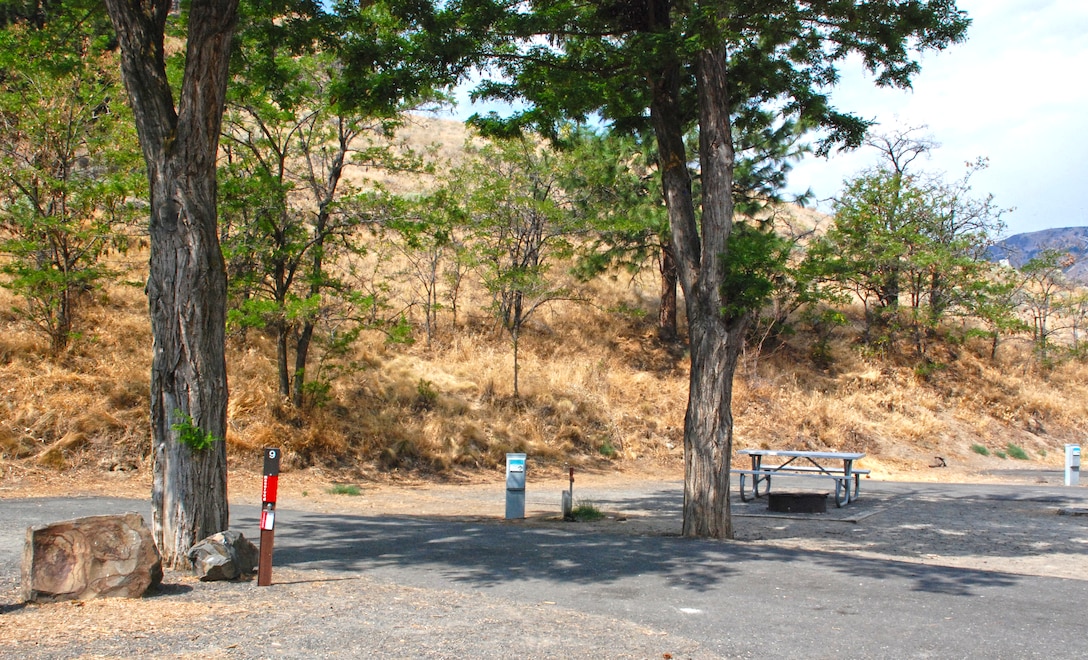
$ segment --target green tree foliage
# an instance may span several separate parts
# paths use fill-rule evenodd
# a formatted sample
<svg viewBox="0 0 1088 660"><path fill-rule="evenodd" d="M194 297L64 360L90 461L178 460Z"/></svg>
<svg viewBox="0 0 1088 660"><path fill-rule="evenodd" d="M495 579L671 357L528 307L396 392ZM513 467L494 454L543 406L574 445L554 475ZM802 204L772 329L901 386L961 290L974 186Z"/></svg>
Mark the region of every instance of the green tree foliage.
<svg viewBox="0 0 1088 660"><path fill-rule="evenodd" d="M737 319L763 307L771 298L791 251L791 243L777 234L772 227L760 227L757 223L739 222L734 225L727 253L721 256L724 263L721 290L722 306L721 315L726 319Z"/></svg>
<svg viewBox="0 0 1088 660"><path fill-rule="evenodd" d="M463 67L461 47L450 41L457 17L456 4L384 2L319 5L243 3L224 132L227 162L221 170L226 249L236 303L231 318L240 325L268 327L276 337L279 389L298 406L303 405L307 386L307 366L314 341L338 352L357 334L379 303L374 293L362 294L338 274L350 271L336 262L365 250L360 227L379 221L376 200L342 180L345 167L404 169L419 165L412 153L395 153L391 139L404 111L441 98L441 89L455 82Z"/></svg>
<svg viewBox="0 0 1088 660"><path fill-rule="evenodd" d="M405 276L414 295L413 304L423 308L427 347L431 347L439 332L439 312L448 306L452 315L452 323L456 326L458 296L468 270L476 263L466 241L466 225L465 210L451 189L443 187L428 194L411 197L389 199L385 205L387 218L382 225L394 238L394 242L407 264L401 275Z"/></svg>
<svg viewBox="0 0 1088 660"><path fill-rule="evenodd" d="M465 244L472 255L485 287L492 297L491 311L511 339L514 353L513 391L519 397L519 358L520 336L527 321L546 303L574 297L571 291L552 270L557 260L573 256L573 238L584 231L584 225L571 202L570 193L561 186L563 167L560 154L526 138L502 140L483 147L462 167L455 172L448 188L458 199L461 209L457 212L465 218Z"/></svg>
<svg viewBox="0 0 1088 660"><path fill-rule="evenodd" d="M1029 331L1032 327L1022 319L1020 313L1020 303L1023 298L1023 287L1025 283L1022 275L1010 267L999 265L995 265L988 269L986 275L975 280L961 292L964 307L969 315L981 323L984 328L974 331L990 340L990 360L996 359L999 345L1003 337Z"/></svg>
<svg viewBox="0 0 1088 660"><path fill-rule="evenodd" d="M582 128L564 143L570 154L566 160L578 164L568 170L563 186L575 192L573 201L585 218L592 231L592 240L579 252L576 272L581 279L589 279L612 269L621 268L633 274L639 271L649 262L656 264L660 277L658 336L666 341L677 338L677 276L664 203L654 170L654 152L652 141L637 134L626 135L614 130L597 132Z"/></svg>
<svg viewBox="0 0 1088 660"><path fill-rule="evenodd" d="M1045 249L1022 266L1020 270L1024 277L1024 283L1020 290L1021 295L1020 304L1029 317L1035 350L1041 364L1048 366L1054 358L1053 351L1054 336L1062 329L1054 320L1060 318L1064 301L1065 284L1064 269L1071 264L1071 257L1068 253L1055 249Z"/></svg>
<svg viewBox="0 0 1088 660"><path fill-rule="evenodd" d="M0 251L8 256L0 270L9 277L2 284L23 298L25 304L17 310L49 339L52 353L61 353L78 332L78 309L110 272L102 260L110 251L127 249L129 225L139 211L133 199L140 191L139 151L117 71L116 53L105 25L70 7L68 12L54 6L52 16L41 5L30 13L30 20L17 16L0 29L0 178L4 183L0 201Z"/></svg>
<svg viewBox="0 0 1088 660"><path fill-rule="evenodd" d="M884 332L897 321L902 284L907 275L908 263L925 250L922 227L926 210L922 192L912 185L914 180L891 174L886 170L877 169L853 178L835 203L833 227L812 251L826 266L829 279L861 300L865 308L867 333L875 326Z"/></svg>
<svg viewBox="0 0 1088 660"><path fill-rule="evenodd" d="M373 219L354 198L357 192L342 180L345 165L380 165L391 157L387 148L373 145L368 135L384 143L392 122L372 121L338 112L328 96L338 68L332 58L322 55L281 57L277 74L283 79L260 86L253 76L231 87L224 122L224 161L221 167L221 229L233 300L227 319L234 326L268 328L275 338L279 391L297 406L304 406L307 390L307 370L313 341L328 339L335 328L341 341L357 335L358 327L347 319L359 315L351 303L370 304L370 299L353 297L333 267L339 255L363 249L359 228Z"/></svg>
<svg viewBox="0 0 1088 660"><path fill-rule="evenodd" d="M986 166L983 159L971 164L962 179L948 183L941 175L907 171L908 165L934 147L932 143L912 138L910 129L868 141L881 151L883 163L849 180L843 193L835 202L835 226L811 250L817 263L823 263L824 275L840 289L856 296L866 307L866 340L883 345L893 338L898 327L908 327L918 354L924 354L926 340L952 310L967 315L986 289L980 285L990 272L984 253L1002 227L1002 210L994 205L992 196L977 198L971 193L971 176ZM904 298L908 305L903 313Z"/></svg>
<svg viewBox="0 0 1088 660"><path fill-rule="evenodd" d="M576 5L562 0L543 0L513 5L499 31L522 39L498 50L496 60L506 79L486 82L477 93L500 99L522 98L529 104L503 123L498 116L476 118L481 127L500 131L535 124L544 134L557 137L557 117L583 119L595 112L617 127L652 126L679 278L685 297L690 333L692 374L685 428L684 535L731 537L728 488L733 426L731 414L732 378L750 315L722 315L731 303L721 300L735 212L739 137L770 116L776 125L794 121L799 130L823 129L817 152L827 152L836 144L859 145L868 123L831 107L827 94L838 78L838 64L849 55L858 54L879 85L907 87L919 67L914 52L940 49L963 38L969 22L951 0L874 0L855 3L739 0L727 2L614 1ZM684 134L698 124L699 198L694 197Z"/></svg>

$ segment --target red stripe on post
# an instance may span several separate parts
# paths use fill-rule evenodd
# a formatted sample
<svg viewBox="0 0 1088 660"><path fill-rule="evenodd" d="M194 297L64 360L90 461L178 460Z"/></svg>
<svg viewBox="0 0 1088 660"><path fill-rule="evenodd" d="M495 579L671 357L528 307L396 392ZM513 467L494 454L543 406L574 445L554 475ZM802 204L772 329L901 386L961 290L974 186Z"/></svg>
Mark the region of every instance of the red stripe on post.
<svg viewBox="0 0 1088 660"><path fill-rule="evenodd" d="M278 475L266 475L263 482L262 497L262 503L275 503L277 498L278 480Z"/></svg>

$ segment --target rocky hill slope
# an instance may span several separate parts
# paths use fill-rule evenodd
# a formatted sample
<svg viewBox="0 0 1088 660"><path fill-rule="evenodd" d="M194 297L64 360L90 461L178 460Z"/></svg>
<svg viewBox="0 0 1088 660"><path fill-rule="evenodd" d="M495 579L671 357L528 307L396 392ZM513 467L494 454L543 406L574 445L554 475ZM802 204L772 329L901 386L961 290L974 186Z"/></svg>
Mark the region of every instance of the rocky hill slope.
<svg viewBox="0 0 1088 660"><path fill-rule="evenodd" d="M1017 268L1040 254L1045 250L1052 249L1067 253L1073 257L1072 263L1064 269L1066 276L1073 280L1088 284L1088 227L1066 227L1014 235L1000 241L990 248L989 253L990 258L995 261L1007 260L1010 265Z"/></svg>

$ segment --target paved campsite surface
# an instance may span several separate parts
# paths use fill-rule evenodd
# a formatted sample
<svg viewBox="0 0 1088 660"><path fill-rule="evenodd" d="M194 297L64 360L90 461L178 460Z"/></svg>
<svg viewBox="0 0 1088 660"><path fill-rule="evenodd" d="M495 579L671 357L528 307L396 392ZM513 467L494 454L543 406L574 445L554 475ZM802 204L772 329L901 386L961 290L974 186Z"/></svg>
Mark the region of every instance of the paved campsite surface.
<svg viewBox="0 0 1088 660"><path fill-rule="evenodd" d="M1059 472L1025 471L994 483L973 485L865 480L861 501L825 514L788 517L767 514L765 502L733 503L737 542L680 539L680 482L586 475L576 483L575 500L590 500L610 516L597 524L556 521L563 482L529 483L525 521L504 521L503 485L367 487L360 496L281 497L276 526L273 586L257 587L254 581L206 583L169 571L161 593L139 600L114 599L45 605L22 605L17 591L25 526L93 514L149 510L148 500L93 497L0 499L0 657L167 657L670 658L771 657L838 658L1081 658L1088 638L1088 514L1088 495L1088 487L1063 488ZM258 539L255 501L232 502L232 527Z"/></svg>

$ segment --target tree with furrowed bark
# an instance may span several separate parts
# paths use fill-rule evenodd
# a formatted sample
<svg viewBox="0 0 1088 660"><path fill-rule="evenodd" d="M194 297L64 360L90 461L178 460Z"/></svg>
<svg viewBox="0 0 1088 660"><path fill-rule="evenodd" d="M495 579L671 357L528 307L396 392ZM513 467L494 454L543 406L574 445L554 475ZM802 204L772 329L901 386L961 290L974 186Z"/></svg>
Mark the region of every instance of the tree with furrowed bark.
<svg viewBox="0 0 1088 660"><path fill-rule="evenodd" d="M861 142L869 123L832 107L827 95L839 77L838 66L855 53L880 86L907 87L920 68L915 53L941 49L964 38L969 21L952 0L873 0L860 2L775 0L694 1L666 0L615 0L593 3L543 0L526 3L495 2L509 9L497 31L509 37L493 53L498 78L478 86L476 96L527 102L526 108L504 119L495 115L475 118L480 128L508 132L530 126L554 136L559 117L583 119L595 113L618 128L650 124L657 142L658 164L689 326L691 367L684 437L685 469L684 536L731 538L728 485L733 438L731 403L733 376L747 326L758 300L726 283L764 284L738 264L730 244L735 212L736 135L767 112L820 134L817 153L825 154L838 145L856 148ZM691 126L698 126L699 198L694 195L684 134Z"/></svg>
<svg viewBox="0 0 1088 660"><path fill-rule="evenodd" d="M167 27L175 0L106 0L105 5L121 46L121 66L150 183L150 270L147 286L154 347L151 381L151 426L153 463L153 528L166 565L187 566L186 553L193 543L227 527L225 436L227 388L224 354L226 275L218 237L216 165L234 33L238 18L238 0L192 0L179 18L184 36L184 60L180 85L176 90L167 74ZM316 39L343 57L343 74L332 94L341 110L379 113L424 89L453 84L465 70L492 12L464 12L461 2L428 0L318 3L310 0L274 0L260 4L264 12L279 12L280 19L263 23L268 43L284 47L307 46Z"/></svg>
<svg viewBox="0 0 1088 660"><path fill-rule="evenodd" d="M147 288L154 346L150 388L153 473L152 497L154 534L166 566L188 566L187 552L193 543L228 526L225 446L227 386L224 344L226 277L217 232L216 197L216 162L227 79L231 40L237 13L237 0L193 0L188 11L184 75L176 98L166 71L165 36L172 0L105 0L122 50L121 67L150 181L150 267Z"/></svg>

